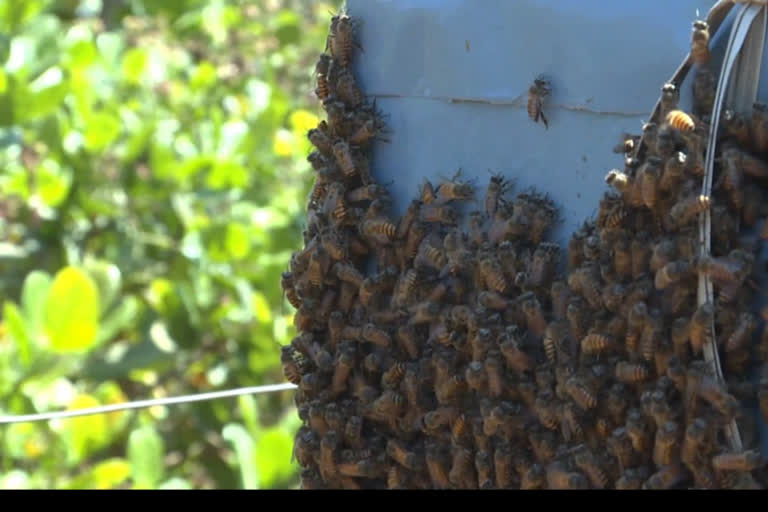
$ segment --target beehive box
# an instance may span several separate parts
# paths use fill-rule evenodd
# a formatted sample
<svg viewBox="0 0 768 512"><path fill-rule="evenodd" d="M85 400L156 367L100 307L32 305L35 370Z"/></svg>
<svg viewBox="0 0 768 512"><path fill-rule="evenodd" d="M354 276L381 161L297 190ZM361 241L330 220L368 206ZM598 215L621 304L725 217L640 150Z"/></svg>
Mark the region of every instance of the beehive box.
<svg viewBox="0 0 768 512"><path fill-rule="evenodd" d="M486 183L489 170L515 177L521 187L533 185L550 194L563 210L563 221L554 235L562 247L584 220L595 215L600 198L607 188L604 180L607 170L621 166L621 157L610 151L624 133L639 133L660 94L661 86L669 79L690 50L690 23L698 16L703 18L716 2L712 0L648 1L640 5L617 2L542 0L515 2L489 0L480 7L471 0L432 1L428 0L347 0L348 13L361 19L360 43L364 51L354 63L359 83L387 115L391 143L374 146L371 170L380 181L389 183L397 213L402 213L423 180L452 175L461 166L462 175ZM544 74L553 84L547 111L550 129L531 123L526 111L527 90L534 78ZM719 70L736 10L731 12L711 40L714 69ZM768 69L763 60L757 100L768 101ZM680 89L682 106L691 106L692 75L688 76ZM762 422L762 450L768 454L768 425ZM763 249L762 260L768 260L768 250ZM766 305L762 297L755 307Z"/></svg>
<svg viewBox="0 0 768 512"><path fill-rule="evenodd" d="M740 320L753 295L736 296L733 284L746 283L755 246L738 239L737 228L717 231L711 259L697 257L694 210L681 205L709 208L710 198L697 198L703 172L702 130L682 112L661 119L648 156L627 165L626 181L640 180L620 196L604 196L603 176L619 156L609 153L623 132L637 132L670 72L657 69L663 59L641 59L635 55L686 54L691 36L673 26L666 37L644 38L651 30L616 13L577 23L602 27L586 37L571 36L576 16L560 6L514 7L487 3L479 13L459 2L440 6L350 2L349 13L357 19L363 52L354 52L355 79L349 73L348 19L334 18L329 58L319 70L319 87L329 121L309 136L319 150L309 157L322 180L313 191L305 249L292 260L292 274L284 277L296 305L299 336L285 353L292 380L300 384L296 402L305 425L297 437L297 452L307 487L559 487L667 487L683 484L705 487L749 485L748 469L761 465L752 454L731 455L717 431L740 414L736 395L755 398L745 375L747 322ZM568 248L568 274L553 275L558 252L545 238L550 201L530 192L501 203L489 194L482 199L468 235L454 229L451 215L459 188L449 183L412 201L424 180L442 183L458 169L482 191L490 175L514 178L517 190L532 187L547 194L562 211L554 238ZM395 212L366 192L368 150L357 143L365 120L375 117L349 82L356 80L387 116L389 144L374 144L373 179L388 186ZM739 377L734 388L715 383L700 355L712 320L722 340L727 338L726 366ZM712 198L721 213L717 221L754 223L764 213L752 200L749 213L727 182ZM549 123L531 123L527 89L534 76L545 76L555 89L544 109ZM696 305L693 284L697 270L718 279L716 308ZM694 78L718 71L724 28L712 40L716 58L696 58ZM755 161L747 181L759 197L768 171ZM690 81L681 84L680 108L690 110ZM706 117L711 109L700 94L692 112ZM419 215L417 225L397 218L407 207ZM585 219L593 218L599 204L597 223L570 237ZM549 31L558 35L528 44L527 36ZM729 177L734 163L726 157L718 172ZM365 253L373 256L370 278L364 276ZM499 50L525 46L524 55ZM736 131L725 138L740 141Z"/></svg>
<svg viewBox="0 0 768 512"><path fill-rule="evenodd" d="M462 175L486 183L489 170L517 177L520 187L535 185L548 192L563 209L564 222L556 236L563 245L581 222L594 214L605 187L603 179L609 169L621 166L621 159L611 152L623 132L638 133L658 98L663 85L687 54L690 46L690 26L698 11L704 17L713 4L712 0L650 1L641 5L593 0L582 2L539 0L520 2L490 0L481 6L470 0L433 1L429 0L348 0L348 13L361 19L360 42L363 49L354 63L361 87L387 116L387 123L392 132L390 144L376 144L371 168L381 182L389 182L396 208L401 212L425 177L450 176L461 166ZM545 75L553 86L547 109L549 128L530 122L525 108L528 88L536 76ZM716 60L723 50L728 34L726 23L712 42ZM681 104L690 105L690 76L681 89Z"/></svg>

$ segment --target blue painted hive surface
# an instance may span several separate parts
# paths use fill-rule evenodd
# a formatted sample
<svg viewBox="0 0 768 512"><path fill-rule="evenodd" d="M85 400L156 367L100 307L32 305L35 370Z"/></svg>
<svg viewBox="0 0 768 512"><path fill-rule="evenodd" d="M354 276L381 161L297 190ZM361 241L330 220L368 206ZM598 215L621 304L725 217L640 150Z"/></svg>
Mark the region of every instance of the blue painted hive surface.
<svg viewBox="0 0 768 512"><path fill-rule="evenodd" d="M752 352L748 335L759 332L750 289L755 247L739 236L739 223L758 225L767 166L742 152L764 153L757 123L747 144L721 158L726 181L708 198L700 199L704 134L700 120L708 118L707 95L692 96L693 82L718 71L729 22L711 37L712 60L698 59L689 78L677 85L676 122L658 118L656 135L631 165L612 150L624 133L639 133L668 78L691 48L691 20L711 7L708 1L645 2L642 7L600 2L520 1L349 0L348 13L359 20L360 47L349 65L339 17L331 24L330 66L318 74L328 115L312 159L318 174L304 242L285 281L300 333L283 355L290 378L298 384L297 404L304 423L295 444L304 488L599 488L750 487L766 483L757 449L764 423L758 411L738 412L761 398L751 364L768 355L768 336ZM351 69L359 86L385 116L389 140L368 146L355 143L361 125L374 115L347 87ZM446 188L425 194L425 179L437 185L457 171L476 185L476 203L446 200ZM535 77L545 77L553 89L543 105L549 126L529 120L528 90ZM698 259L697 216L703 207L715 210L712 258ZM716 334L728 385L709 374L701 349ZM516 181L506 202L489 201L484 192L492 174ZM711 273L716 289L716 304L696 305L696 272ZM442 220L458 202L480 211L461 230ZM733 454L720 428L737 419L745 451ZM394 211L367 196L363 185L388 183ZM553 203L562 215L551 237L537 230ZM614 167L616 192L606 196L606 173ZM516 193L533 187L549 198ZM567 272L558 275L558 264L567 252ZM740 200L734 179L746 184ZM693 113L692 130L683 111ZM415 223L402 220L416 211Z"/></svg>

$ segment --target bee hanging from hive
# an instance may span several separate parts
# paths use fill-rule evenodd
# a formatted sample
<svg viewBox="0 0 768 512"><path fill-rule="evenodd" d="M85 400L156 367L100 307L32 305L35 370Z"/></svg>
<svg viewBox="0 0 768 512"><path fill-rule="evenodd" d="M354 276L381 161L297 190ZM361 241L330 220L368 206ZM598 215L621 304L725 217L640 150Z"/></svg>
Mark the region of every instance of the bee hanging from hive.
<svg viewBox="0 0 768 512"><path fill-rule="evenodd" d="M546 129L548 129L548 122L543 112L543 108L545 100L551 93L551 85L549 81L539 76L529 88L527 102L527 110L529 118L535 122L542 121Z"/></svg>

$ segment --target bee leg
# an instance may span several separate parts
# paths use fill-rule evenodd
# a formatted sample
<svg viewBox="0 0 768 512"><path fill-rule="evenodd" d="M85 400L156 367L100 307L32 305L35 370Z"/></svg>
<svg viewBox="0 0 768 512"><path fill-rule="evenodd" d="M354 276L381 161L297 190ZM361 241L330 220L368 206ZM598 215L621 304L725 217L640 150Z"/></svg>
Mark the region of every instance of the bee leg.
<svg viewBox="0 0 768 512"><path fill-rule="evenodd" d="M539 113L546 130L547 129L548 131L548 122L544 114L543 113L543 109L542 111L540 106Z"/></svg>

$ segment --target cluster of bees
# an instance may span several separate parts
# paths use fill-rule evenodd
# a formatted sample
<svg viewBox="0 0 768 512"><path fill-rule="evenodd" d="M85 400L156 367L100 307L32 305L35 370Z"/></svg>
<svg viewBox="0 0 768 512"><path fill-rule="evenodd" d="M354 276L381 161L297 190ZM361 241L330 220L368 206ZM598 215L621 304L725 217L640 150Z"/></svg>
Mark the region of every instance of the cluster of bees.
<svg viewBox="0 0 768 512"><path fill-rule="evenodd" d="M434 184L427 181L399 219L391 215L389 194L368 172L369 144L385 130L379 114L366 102L349 67L355 44L353 20L344 14L333 17L327 47L317 66L317 93L329 115L307 135L317 150L309 157L317 176L309 201L305 247L294 254L281 284L295 311L296 338L281 351L285 377L297 385L296 402L303 424L296 436L294 449L303 488L415 488L630 489L756 487L765 463L758 452L755 420L743 411L744 401L768 405L768 379L754 385L750 374L768 354L768 328L755 350L750 340L759 323L751 308L758 236L749 239L741 228L763 222L761 182L768 178L768 166L756 155L766 153L762 108L749 120L726 112L713 197L701 196L704 154L715 83L710 75L707 24L696 22L691 49L696 65L693 114L679 110L677 85L664 85L661 117L644 125L644 137L628 136L615 151L626 153L625 170L612 170L605 179L614 188L601 199L598 216L573 234L566 252L547 239L559 216L552 199L532 189L512 194L513 183L493 174L481 194L458 174ZM714 216L712 254L700 257L697 219L708 208ZM720 383L703 357L704 347L715 340L722 357L727 384ZM716 303L697 306L696 282L702 271L713 278ZM733 453L727 446L722 429L735 419L744 439L744 449ZM470 204L480 205L464 219L460 212Z"/></svg>

